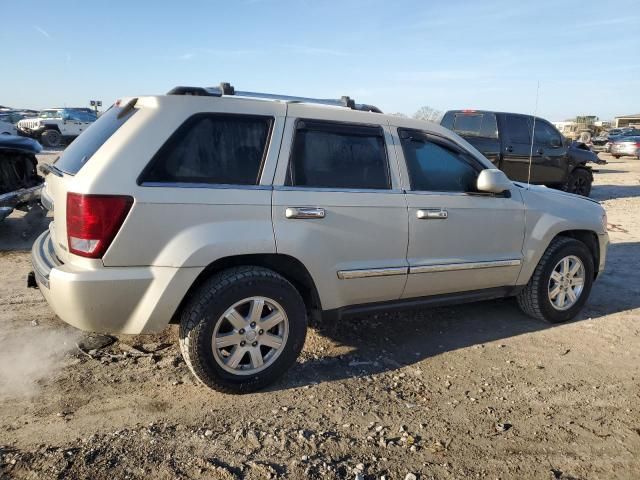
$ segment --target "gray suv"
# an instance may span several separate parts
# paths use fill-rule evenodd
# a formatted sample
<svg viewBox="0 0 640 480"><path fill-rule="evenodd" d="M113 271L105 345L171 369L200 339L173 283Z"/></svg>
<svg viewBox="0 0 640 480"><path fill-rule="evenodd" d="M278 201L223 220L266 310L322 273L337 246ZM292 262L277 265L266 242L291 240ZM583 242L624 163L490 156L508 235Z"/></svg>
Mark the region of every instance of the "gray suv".
<svg viewBox="0 0 640 480"><path fill-rule="evenodd" d="M64 321L86 331L132 334L159 332L172 322L180 325L180 350L193 373L204 385L227 392L250 392L271 383L293 363L303 347L309 316L347 314L515 296L526 314L555 323L573 318L586 302L594 280L603 271L608 241L605 212L597 202L560 191L512 182L464 139L440 125L382 114L374 106L357 104L347 96L335 101L235 91L228 83L215 88L178 87L165 95L120 99L66 149L48 173L41 202L54 212L54 223L34 244L32 285L37 285L56 314Z"/></svg>

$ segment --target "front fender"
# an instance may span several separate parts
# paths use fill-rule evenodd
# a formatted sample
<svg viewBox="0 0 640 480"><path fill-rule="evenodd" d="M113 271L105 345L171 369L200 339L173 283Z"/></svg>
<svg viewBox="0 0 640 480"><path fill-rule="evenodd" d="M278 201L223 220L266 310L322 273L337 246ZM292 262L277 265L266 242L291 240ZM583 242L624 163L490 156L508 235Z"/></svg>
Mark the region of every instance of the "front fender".
<svg viewBox="0 0 640 480"><path fill-rule="evenodd" d="M529 189L523 188L522 192L526 207L525 216L525 242L523 248L523 266L517 281L517 285L523 285L527 283L545 251L553 239L563 232L576 231L588 231L601 236L607 234L602 220L605 212L602 206L598 203L580 196L548 189L544 187L533 186Z"/></svg>

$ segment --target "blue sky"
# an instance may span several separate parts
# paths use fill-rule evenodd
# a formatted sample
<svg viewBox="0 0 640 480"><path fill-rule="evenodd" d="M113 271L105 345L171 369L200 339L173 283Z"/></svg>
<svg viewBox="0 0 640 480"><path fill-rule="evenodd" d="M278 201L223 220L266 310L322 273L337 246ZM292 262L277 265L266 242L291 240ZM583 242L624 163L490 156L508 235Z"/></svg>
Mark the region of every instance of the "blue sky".
<svg viewBox="0 0 640 480"><path fill-rule="evenodd" d="M79 106L96 97L108 105L120 96L164 93L175 85L211 85L230 80L238 89L320 97L353 96L358 102L375 104L385 111L411 114L424 104L442 110L457 108L480 108L521 112L534 111L536 84L540 81L539 115L557 121L579 114L595 114L606 120L618 114L640 113L640 5L637 0L595 1L412 1L392 0L290 1L267 0L207 1L71 1L0 0L2 22L0 64L0 104L18 107Z"/></svg>

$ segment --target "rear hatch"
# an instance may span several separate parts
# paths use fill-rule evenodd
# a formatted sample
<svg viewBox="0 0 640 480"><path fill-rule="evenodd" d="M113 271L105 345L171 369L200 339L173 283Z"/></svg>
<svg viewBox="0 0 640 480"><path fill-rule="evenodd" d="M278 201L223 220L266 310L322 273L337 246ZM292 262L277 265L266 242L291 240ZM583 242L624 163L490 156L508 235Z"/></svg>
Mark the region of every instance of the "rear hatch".
<svg viewBox="0 0 640 480"><path fill-rule="evenodd" d="M48 209L53 211L54 219L49 228L56 254L61 261L65 263L69 262L71 255L68 247L66 213L67 193L75 191L74 186L78 174L100 148L136 111L135 106L137 99L131 99L117 102L102 115L67 147L63 153L48 169L50 173L46 177L45 187L42 193L42 203Z"/></svg>

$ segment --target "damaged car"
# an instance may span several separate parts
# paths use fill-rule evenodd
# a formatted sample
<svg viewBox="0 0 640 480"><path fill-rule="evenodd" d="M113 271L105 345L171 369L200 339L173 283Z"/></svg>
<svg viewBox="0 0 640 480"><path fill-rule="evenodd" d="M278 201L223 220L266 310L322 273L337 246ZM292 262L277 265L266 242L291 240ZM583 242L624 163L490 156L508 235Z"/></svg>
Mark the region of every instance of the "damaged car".
<svg viewBox="0 0 640 480"><path fill-rule="evenodd" d="M10 135L1 135L0 140L0 222L17 208L24 208L38 201L44 180L37 173L37 159L35 155L43 149L37 141L32 139Z"/></svg>

